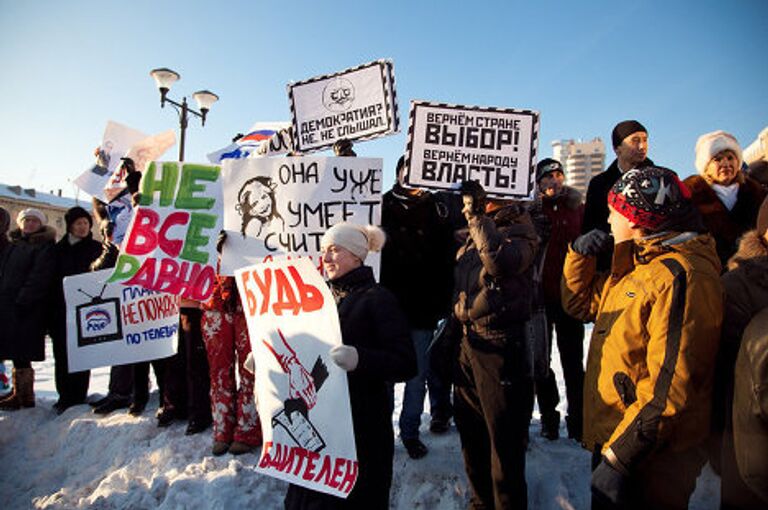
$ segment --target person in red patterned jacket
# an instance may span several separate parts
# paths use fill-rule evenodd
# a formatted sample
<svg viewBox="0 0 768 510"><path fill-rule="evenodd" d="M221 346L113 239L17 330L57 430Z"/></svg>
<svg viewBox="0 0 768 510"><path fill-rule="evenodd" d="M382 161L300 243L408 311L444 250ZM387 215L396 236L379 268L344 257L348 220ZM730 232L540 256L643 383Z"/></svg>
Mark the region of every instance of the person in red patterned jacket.
<svg viewBox="0 0 768 510"><path fill-rule="evenodd" d="M564 312L561 302L560 286L562 273L569 244L580 235L584 210L582 197L578 190L565 185L565 175L561 162L547 158L539 162L536 168L536 179L539 195L531 212L541 243L541 252L543 256L541 282L550 339L553 327L557 334L557 343L565 381L568 406L567 425L568 437L581 441L584 373L583 362L583 349L584 327L583 323ZM558 439L560 414L555 408L560 401L554 372L549 368L545 379L535 379L535 391L541 414L541 435L551 440ZM547 346L551 353L551 342ZM531 398L531 412L534 403Z"/></svg>
<svg viewBox="0 0 768 510"><path fill-rule="evenodd" d="M202 331L208 359L211 388L211 403L213 422L213 437L212 454L218 456L227 452L237 455L250 452L262 443L262 433L254 399L254 374L245 368L246 357L252 352L245 318L234 277L218 275L212 296L203 306ZM219 238L219 251L227 236L223 231ZM235 379L236 366L240 385Z"/></svg>

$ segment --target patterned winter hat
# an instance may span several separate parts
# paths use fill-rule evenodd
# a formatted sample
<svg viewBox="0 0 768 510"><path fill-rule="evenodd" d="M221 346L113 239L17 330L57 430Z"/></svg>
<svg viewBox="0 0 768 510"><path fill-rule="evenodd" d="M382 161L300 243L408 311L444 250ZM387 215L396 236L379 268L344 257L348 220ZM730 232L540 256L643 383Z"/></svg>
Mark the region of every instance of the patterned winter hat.
<svg viewBox="0 0 768 510"><path fill-rule="evenodd" d="M689 190L679 179L676 173L669 169L661 167L646 167L639 169L634 169L627 172L615 183L608 195L608 204L623 216L639 227L654 231L661 230L665 224L673 222L676 217L688 214L691 207Z"/></svg>

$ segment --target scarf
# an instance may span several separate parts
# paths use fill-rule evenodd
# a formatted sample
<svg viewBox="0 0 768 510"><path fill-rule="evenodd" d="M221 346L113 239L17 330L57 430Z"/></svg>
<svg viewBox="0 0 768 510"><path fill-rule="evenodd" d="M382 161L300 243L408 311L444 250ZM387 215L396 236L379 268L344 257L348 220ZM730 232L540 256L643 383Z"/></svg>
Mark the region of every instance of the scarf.
<svg viewBox="0 0 768 510"><path fill-rule="evenodd" d="M712 188L722 203L729 211L732 210L736 203L738 197L739 183L736 182L727 186L716 184L712 184Z"/></svg>

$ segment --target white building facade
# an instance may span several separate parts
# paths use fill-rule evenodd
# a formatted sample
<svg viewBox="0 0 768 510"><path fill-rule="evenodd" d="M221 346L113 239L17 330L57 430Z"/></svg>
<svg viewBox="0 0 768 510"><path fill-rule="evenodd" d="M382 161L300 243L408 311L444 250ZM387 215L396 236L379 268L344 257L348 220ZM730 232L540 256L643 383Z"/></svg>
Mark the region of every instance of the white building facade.
<svg viewBox="0 0 768 510"><path fill-rule="evenodd" d="M557 140L552 142L553 152L553 158L561 162L565 170L566 184L578 190L585 196L588 184L592 177L604 170L606 153L605 143L598 137L586 142L579 140Z"/></svg>

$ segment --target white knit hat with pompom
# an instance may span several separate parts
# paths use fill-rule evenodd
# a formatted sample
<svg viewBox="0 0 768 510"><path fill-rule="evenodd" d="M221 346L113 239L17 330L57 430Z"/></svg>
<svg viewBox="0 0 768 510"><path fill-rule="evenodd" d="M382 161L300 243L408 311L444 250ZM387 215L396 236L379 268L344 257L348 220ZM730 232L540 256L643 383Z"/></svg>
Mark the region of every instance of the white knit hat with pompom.
<svg viewBox="0 0 768 510"><path fill-rule="evenodd" d="M321 248L324 249L331 245L335 245L343 247L351 252L362 261L365 261L369 251L377 252L381 250L385 242L386 238L384 231L379 227L372 225L361 225L348 222L342 222L333 226L325 232L321 240Z"/></svg>

